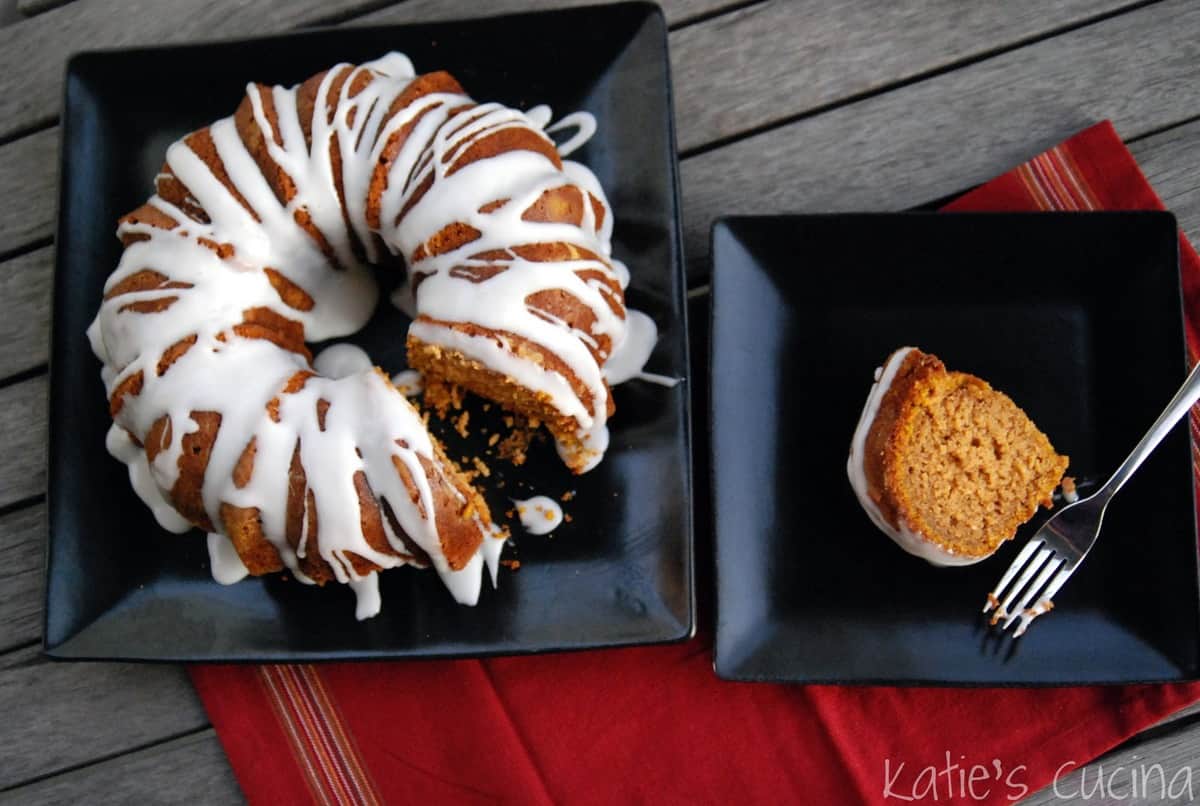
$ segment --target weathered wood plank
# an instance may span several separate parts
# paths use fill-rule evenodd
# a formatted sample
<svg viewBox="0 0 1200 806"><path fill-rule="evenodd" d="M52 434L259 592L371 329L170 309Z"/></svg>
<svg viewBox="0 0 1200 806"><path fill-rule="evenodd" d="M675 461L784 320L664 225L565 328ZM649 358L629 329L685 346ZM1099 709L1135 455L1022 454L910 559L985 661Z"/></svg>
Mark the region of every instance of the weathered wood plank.
<svg viewBox="0 0 1200 806"><path fill-rule="evenodd" d="M1132 144L1131 150L1151 184L1155 187L1167 206L1175 213L1184 232L1189 234L1195 244L1200 245L1200 121L1194 121L1148 137Z"/></svg>
<svg viewBox="0 0 1200 806"><path fill-rule="evenodd" d="M1200 112L1200 5L1183 0L1169 0L755 136L685 161L682 167L686 251L694 280L707 276L708 232L718 214L901 209L939 198L986 180L1098 120L1110 117L1126 138L1168 126Z"/></svg>
<svg viewBox="0 0 1200 806"><path fill-rule="evenodd" d="M44 492L47 424L47 381L45 375L0 389L0 443L6 447L0 457L0 507Z"/></svg>
<svg viewBox="0 0 1200 806"><path fill-rule="evenodd" d="M605 0L495 0L484 4L451 0L406 0L355 19L351 24L381 24L426 22L496 16L504 14L592 5ZM669 25L680 25L699 17L715 13L726 7L739 4L739 0L657 0Z"/></svg>
<svg viewBox="0 0 1200 806"><path fill-rule="evenodd" d="M0 379L43 364L47 361L53 260L53 247L43 247L8 261L0 262Z"/></svg>
<svg viewBox="0 0 1200 806"><path fill-rule="evenodd" d="M44 551L46 532L46 512L44 504L40 504L0 516L0 654L17 645L37 639L41 633Z"/></svg>
<svg viewBox="0 0 1200 806"><path fill-rule="evenodd" d="M30 647L0 657L0 747L4 748L0 772L0 790L35 778L207 726L207 718L182 667L157 665L56 663L40 656L40 648Z"/></svg>
<svg viewBox="0 0 1200 806"><path fill-rule="evenodd" d="M1048 4L1039 0L965 4L956 0L928 0L922 3L830 2L822 0L765 3L686 30L671 38L677 119L687 122L679 131L680 148L686 150L939 69L985 52L1010 47L1024 40L1131 5L1129 0L1072 0Z"/></svg>
<svg viewBox="0 0 1200 806"><path fill-rule="evenodd" d="M0 98L0 138L52 120L59 111L65 57L74 52L96 48L195 41L200 38L236 37L284 30L370 9L379 4L378 0L297 0L285 3L270 3L253 0L218 0L198 4L189 0L157 0L150 10L125 0L81 0L0 30L0 76L4 76Z"/></svg>
<svg viewBox="0 0 1200 806"><path fill-rule="evenodd" d="M1143 740L1134 739L1084 767L1074 764L1065 768L1057 781L1023 801L1021 806L1041 806L1077 802L1130 804L1134 806L1164 805L1185 806L1200 801L1200 770L1196 767L1200 758L1200 724L1190 724L1181 730Z"/></svg>
<svg viewBox="0 0 1200 806"><path fill-rule="evenodd" d="M4 76L0 98L0 138L49 122L57 115L61 98L62 75L66 57L79 50L194 41L198 39L259 35L364 13L383 4L378 0L296 0L286 3L265 3L254 0L216 0L198 5L190 0L157 0L151 14L127 0L79 0L68 7L54 9L17 24L0 29L0 76ZM492 5L460 1L438 3L424 2L411 14L398 10L380 19L446 19L562 5L554 0L525 3L510 0ZM668 13L677 19L685 19L720 8L725 0L667 0Z"/></svg>
<svg viewBox="0 0 1200 806"><path fill-rule="evenodd" d="M206 730L78 769L26 786L0 793L0 804L20 804L24 806L71 803L108 804L229 804L243 802L243 797L214 730Z"/></svg>
<svg viewBox="0 0 1200 806"><path fill-rule="evenodd" d="M0 195L0 255L52 235L57 201L58 131L56 127L0 146L0 188L4 188L4 193Z"/></svg>

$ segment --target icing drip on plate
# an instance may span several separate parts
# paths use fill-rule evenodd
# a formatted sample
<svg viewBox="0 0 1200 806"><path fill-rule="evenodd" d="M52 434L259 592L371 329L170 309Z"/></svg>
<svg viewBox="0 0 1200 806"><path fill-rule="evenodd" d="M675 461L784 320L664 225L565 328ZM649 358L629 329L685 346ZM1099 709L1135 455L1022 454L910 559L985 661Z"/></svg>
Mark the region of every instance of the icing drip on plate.
<svg viewBox="0 0 1200 806"><path fill-rule="evenodd" d="M210 566L213 579L222 585L229 585L240 581L247 576L249 572L227 536L217 533L207 533L207 547L210 560Z"/></svg>
<svg viewBox="0 0 1200 806"><path fill-rule="evenodd" d="M558 503L546 496L539 495L524 500L512 499L519 519L525 531L534 535L543 535L552 531L563 522L563 512Z"/></svg>
<svg viewBox="0 0 1200 806"><path fill-rule="evenodd" d="M347 343L341 343L327 347L315 356L313 363L313 367L319 374L329 378L344 378L358 373L372 371L374 364L366 351L355 345Z"/></svg>

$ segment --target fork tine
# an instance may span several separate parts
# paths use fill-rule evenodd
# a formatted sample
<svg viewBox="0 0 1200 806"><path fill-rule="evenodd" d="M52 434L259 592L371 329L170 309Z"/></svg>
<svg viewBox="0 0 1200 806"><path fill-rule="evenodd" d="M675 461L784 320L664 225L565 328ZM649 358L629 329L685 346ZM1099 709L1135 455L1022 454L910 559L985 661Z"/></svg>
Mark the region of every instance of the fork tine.
<svg viewBox="0 0 1200 806"><path fill-rule="evenodd" d="M1041 542L1032 538L1022 549L1018 555L1009 566L998 585L989 594L982 612L986 614L999 605L999 596L1018 571L1026 562Z"/></svg>
<svg viewBox="0 0 1200 806"><path fill-rule="evenodd" d="M1024 590L1029 581L1045 563L1054 552L1047 548L1043 544L1032 560L1027 563L1016 581L1008 590L991 620L992 625L996 623L1002 618L1007 618L1009 614L1009 606L1017 595Z"/></svg>
<svg viewBox="0 0 1200 806"><path fill-rule="evenodd" d="M1023 610L1020 616L1020 623L1014 634L1014 638L1019 637L1024 634L1028 627L1035 618L1053 609L1053 597L1075 570L1075 566L1070 566L1064 562L1058 573L1040 596L1037 603L1031 608Z"/></svg>
<svg viewBox="0 0 1200 806"><path fill-rule="evenodd" d="M1042 590L1046 583L1056 571L1063 565L1064 561L1061 557L1052 557L1045 565L1035 580L1024 592L1019 602L1009 615L1002 625L1001 630L1006 630L1025 610L1032 601L1037 593Z"/></svg>

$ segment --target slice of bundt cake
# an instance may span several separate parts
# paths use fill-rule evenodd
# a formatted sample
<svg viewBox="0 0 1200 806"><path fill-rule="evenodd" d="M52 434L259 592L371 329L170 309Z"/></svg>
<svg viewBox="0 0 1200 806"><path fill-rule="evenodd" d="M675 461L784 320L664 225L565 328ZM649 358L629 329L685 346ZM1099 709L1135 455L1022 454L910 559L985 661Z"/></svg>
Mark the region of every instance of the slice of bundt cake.
<svg viewBox="0 0 1200 806"><path fill-rule="evenodd" d="M938 565L966 565L988 557L1042 506L1052 507L1052 495L1068 465L1068 457L1058 455L1048 439L1011 399L974 375L948 371L940 360L911 346L895 351L879 370L852 440L847 472L858 499L875 524L905 550Z"/></svg>

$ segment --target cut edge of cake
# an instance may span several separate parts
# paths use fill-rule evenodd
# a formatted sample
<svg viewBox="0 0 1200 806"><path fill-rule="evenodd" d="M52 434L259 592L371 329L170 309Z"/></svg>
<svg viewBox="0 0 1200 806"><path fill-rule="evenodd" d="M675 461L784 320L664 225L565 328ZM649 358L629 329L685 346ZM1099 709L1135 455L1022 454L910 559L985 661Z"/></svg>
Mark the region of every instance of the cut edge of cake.
<svg viewBox="0 0 1200 806"><path fill-rule="evenodd" d="M875 525L903 549L938 566L975 564L989 556L1035 514L1038 506L1052 507L1052 496L1067 469L1068 457L1057 454L1047 437L1011 399L972 374L948 371L939 359L911 346L894 351L877 373L852 440L847 470L856 497Z"/></svg>

